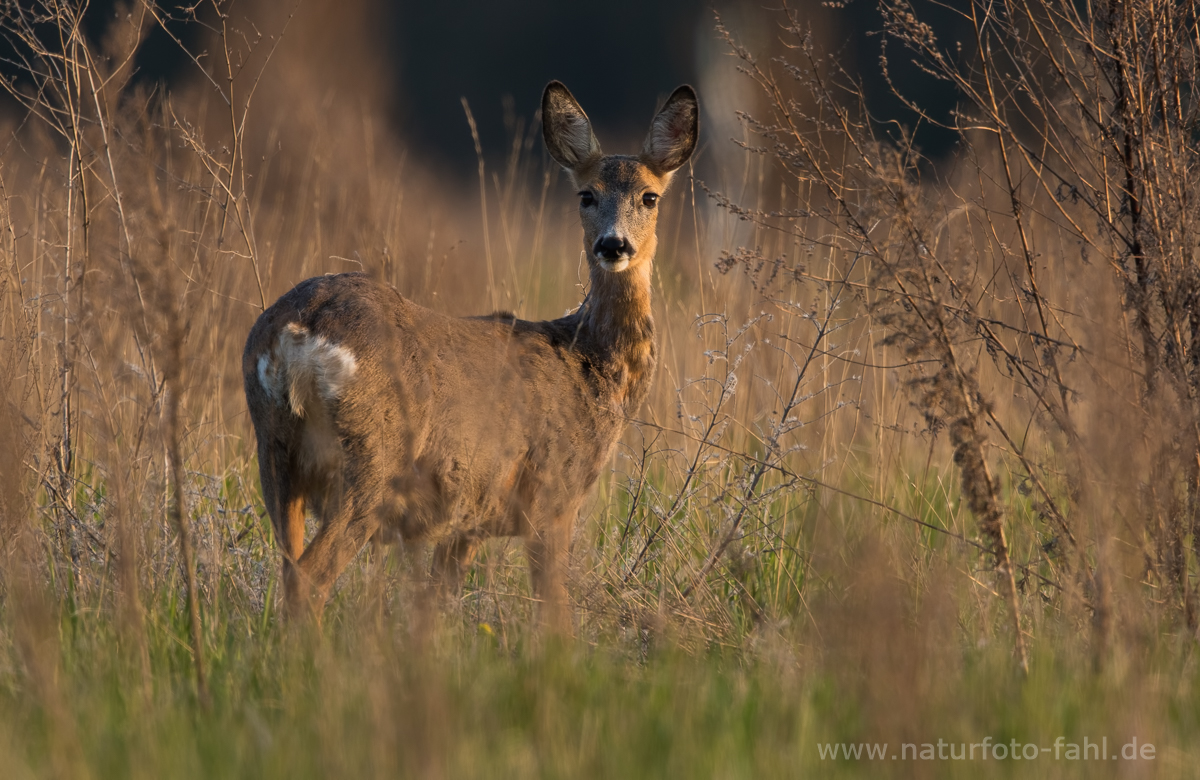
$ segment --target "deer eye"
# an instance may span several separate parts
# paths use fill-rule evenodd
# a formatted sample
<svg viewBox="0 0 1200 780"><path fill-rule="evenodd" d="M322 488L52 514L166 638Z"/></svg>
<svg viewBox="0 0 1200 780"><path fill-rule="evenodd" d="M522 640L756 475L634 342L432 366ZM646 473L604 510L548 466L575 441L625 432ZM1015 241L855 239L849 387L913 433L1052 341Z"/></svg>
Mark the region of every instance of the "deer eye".
<svg viewBox="0 0 1200 780"><path fill-rule="evenodd" d="M643 195L642 201L645 206L649 208L654 208L659 198L659 195L655 193L647 193Z"/></svg>
<svg viewBox="0 0 1200 780"><path fill-rule="evenodd" d="M595 198L593 193L589 191L583 191L579 193L581 207L589 207L595 205Z"/></svg>

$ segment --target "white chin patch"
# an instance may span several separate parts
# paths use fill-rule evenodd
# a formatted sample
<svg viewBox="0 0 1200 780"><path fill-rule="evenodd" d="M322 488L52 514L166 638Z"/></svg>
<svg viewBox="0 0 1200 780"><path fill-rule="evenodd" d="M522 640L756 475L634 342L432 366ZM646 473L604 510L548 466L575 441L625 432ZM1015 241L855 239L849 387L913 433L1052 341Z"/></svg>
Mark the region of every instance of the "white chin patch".
<svg viewBox="0 0 1200 780"><path fill-rule="evenodd" d="M629 266L630 262L629 258L622 258L615 260L601 259L600 262L601 267L610 272L619 272L624 270Z"/></svg>

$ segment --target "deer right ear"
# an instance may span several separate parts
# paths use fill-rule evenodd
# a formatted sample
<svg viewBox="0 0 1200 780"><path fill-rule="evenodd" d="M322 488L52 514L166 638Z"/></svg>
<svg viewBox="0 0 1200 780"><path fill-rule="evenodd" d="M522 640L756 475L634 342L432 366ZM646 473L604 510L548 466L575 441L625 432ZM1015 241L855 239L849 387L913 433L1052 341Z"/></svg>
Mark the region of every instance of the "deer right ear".
<svg viewBox="0 0 1200 780"><path fill-rule="evenodd" d="M645 141L641 157L646 164L660 176L667 176L682 166L690 158L696 147L698 135L698 116L699 112L696 94L690 85L682 85L674 91L652 122L650 131Z"/></svg>
<svg viewBox="0 0 1200 780"><path fill-rule="evenodd" d="M603 153L592 131L590 121L571 93L561 82L551 81L544 90L542 102L543 138L552 158L571 173Z"/></svg>

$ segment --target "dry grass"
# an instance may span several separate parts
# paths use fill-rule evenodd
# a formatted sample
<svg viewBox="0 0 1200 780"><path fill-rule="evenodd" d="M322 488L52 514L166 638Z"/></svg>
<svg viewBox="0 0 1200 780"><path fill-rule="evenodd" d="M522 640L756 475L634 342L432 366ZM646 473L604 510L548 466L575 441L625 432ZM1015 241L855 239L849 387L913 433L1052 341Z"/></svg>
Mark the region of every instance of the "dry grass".
<svg viewBox="0 0 1200 780"><path fill-rule="evenodd" d="M1191 361L1193 224L1194 170L1195 4L1143 4L1133 27L1065 27L1072 4L1010 4L981 34L1002 57L949 59L903 3L886 3L890 33L967 96L960 153L938 168L864 118L848 80L785 14L786 58L761 60L731 44L762 94L709 112L745 109L746 154L719 154L725 195L683 175L663 204L654 291L662 363L650 401L628 433L577 529L571 590L578 611L575 642L539 648L520 548L501 539L485 547L460 602L428 637L413 637L408 604L421 562L363 555L342 581L321 637L289 636L276 621L279 563L259 494L240 376L240 350L256 314L298 280L318 273L366 269L425 306L461 315L505 307L528 319L556 317L582 298L583 269L571 195L540 147L537 121L515 122L506 160L480 160L480 182L460 189L410 160L374 112L382 85L312 91L318 68L299 51L329 20L251 9L269 35L255 41L243 19L200 12L213 31L203 77L168 96L124 87L130 54L156 18L136 5L101 46L71 33L69 10L47 6L60 25L36 26L10 6L0 24L28 58L30 78L15 83L31 114L10 127L0 161L0 346L3 593L0 621L0 761L7 776L320 775L554 775L1009 774L1010 763L822 762L817 742L922 742L1144 740L1159 746L1155 774L1185 777L1195 736L1196 419ZM1140 114L1089 127L1084 106L1115 106L1119 88L1061 101L1115 46L1104 29L1173 45L1176 100L1140 133L1140 159L1114 141ZM1039 774L1139 775L1150 765L1043 762ZM1025 74L1025 93L978 92L994 68ZM1136 67L1106 78L1167 92ZM358 10L338 19L344 35L358 35ZM1056 81L1051 54L1080 69ZM1064 28L1040 50L1035 32Z"/></svg>

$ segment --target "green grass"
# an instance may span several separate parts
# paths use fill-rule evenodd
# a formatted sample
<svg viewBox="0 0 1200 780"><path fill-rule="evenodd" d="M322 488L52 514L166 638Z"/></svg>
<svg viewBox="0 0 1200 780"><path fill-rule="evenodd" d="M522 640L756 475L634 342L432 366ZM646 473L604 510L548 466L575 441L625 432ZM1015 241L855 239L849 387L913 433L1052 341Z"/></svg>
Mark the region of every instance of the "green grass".
<svg viewBox="0 0 1200 780"><path fill-rule="evenodd" d="M397 621L372 622L336 609L319 636L289 635L273 623L265 633L230 624L213 644L210 708L196 701L181 619L158 611L151 609L149 690L143 689L139 666L110 621L100 616L64 616L38 651L54 666L53 680L39 689L12 646L5 649L0 705L0 772L6 777L67 775L105 777L715 777L736 778L824 776L1069 777L1126 776L1136 768L1123 761L938 761L822 760L818 746L823 743L888 742L890 753L903 743L1011 742L1039 744L1108 740L1111 752L1134 736L1154 744L1158 755L1149 765L1154 776L1184 776L1200 713L1195 666L1186 647L1130 660L1124 672L1092 673L1075 658L1035 645L1034 672L1026 681L1015 678L1007 651L995 646L916 652L928 637L912 626L891 637L891 646L867 646L840 658L804 652L804 643L777 634L756 651L684 653L665 638L640 657L625 646L523 641L517 650L502 651L490 635L448 617L432 638L417 643Z"/></svg>
<svg viewBox="0 0 1200 780"><path fill-rule="evenodd" d="M319 632L284 625L276 614L278 559L247 462L219 477L195 477L190 505L200 547L204 634L211 702L197 700L182 587L170 529L147 515L140 571L142 626L120 619L121 594L112 559L89 558L76 579L34 578L43 600L0 600L0 777L786 777L1046 777L1189 776L1200 718L1195 644L1155 616L1124 614L1118 604L1116 637L1098 660L1084 611L1029 591L1021 607L1031 639L1032 674L1023 680L1017 672L1003 609L985 587L990 571L977 550L841 493L799 489L776 493L745 520L744 536L690 602L677 596L721 533L720 479L705 473L704 488L669 518L633 579L620 581L658 521L618 477L605 478L576 543L577 636L560 641L537 636L520 543L498 540L487 545L467 580L461 607L440 611L433 626L417 628L413 562L393 554L382 568L365 554L343 579ZM891 760L903 745L978 744L984 739L1049 747L1107 740L1112 755L1133 737L1156 746L1154 762L1039 760ZM885 501L941 528L972 532L954 481L928 476L887 482ZM669 506L676 476L648 471L641 500ZM883 760L822 757L836 744L888 744ZM105 520L96 497L107 494L97 476L77 504ZM1033 526L1024 512L1014 514L1017 540ZM46 559L65 572L61 549ZM865 480L854 491L874 495Z"/></svg>
<svg viewBox="0 0 1200 780"><path fill-rule="evenodd" d="M0 529L0 778L607 777L1190 777L1196 774L1200 710L1195 631L1186 628L1197 568L1190 504L1176 467L1178 415L1172 404L1133 413L1142 389L1135 337L1099 324L1129 322L1121 278L1054 261L1038 271L1046 299L1095 355L1068 367L1081 442L1066 446L1019 382L979 354L981 387L1030 460L989 432L988 447L1017 577L1020 627L1028 635L1031 673L1022 678L1013 656L1015 630L945 437L912 392L928 368L886 338L887 292L860 266L859 236L816 217L761 223L705 206L698 180L664 200L654 292L662 361L653 393L583 513L573 552L574 638L538 637L520 540L490 541L467 578L462 602L425 626L414 609L414 566L398 557L378 567L365 554L345 575L317 633L279 621L279 562L258 488L238 365L262 281L266 303L297 280L359 262L416 300L448 313L479 313L489 299L526 317L556 316L579 301L579 235L566 182L527 144L481 215L475 192L406 160L398 141L371 151L347 140L390 122L355 90L328 104L327 63L285 45L275 63L287 75L257 91L255 120L228 135L201 119L219 98L206 88L175 93L180 118L204 129L203 145L189 146L180 121L142 126L161 104L130 102L102 126L79 113L85 136L51 147L29 130L5 157L0 238L7 264L0 318ZM1033 358L1024 283L1010 272L1004 208L990 208L1000 171L986 162L966 173L982 183L929 201L942 245L971 241L950 272L989 281L971 291L981 314L1014 327L1010 349ZM198 698L175 530L168 521L163 365L173 327L188 331L182 400L186 503L195 535L210 702ZM786 160L777 179L768 153L720 170L720 181L758 183L754 200L766 210L825 209L809 175ZM713 261L742 245L811 267L765 297L742 272L713 277ZM890 758L904 746L979 745L984 741L1050 748L1036 760ZM1134 737L1157 748L1154 762L1055 759L1055 744L1107 743L1111 754ZM805 399L787 414L805 423L780 439L786 468L752 476L791 387ZM56 87L101 112L115 57L98 51L83 61L93 91L68 79ZM1066 545L1027 478L1032 466L1080 540ZM1041 217L1030 226L1040 252L1077 244L1080 237ZM884 759L823 758L833 745L887 744ZM126 529L134 536L137 612L120 561ZM54 463L69 412L74 462L61 474ZM853 268L851 283L871 282L860 300L828 284ZM486 240L499 268L499 287L483 290ZM255 210L246 227L229 221L228 197ZM817 156L844 157L850 137L832 140ZM973 249L985 211L995 240ZM866 213L905 217L872 195ZM62 10L59 31L73 40L81 28ZM238 49L197 63L251 61ZM708 111L745 110L742 94Z"/></svg>

